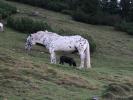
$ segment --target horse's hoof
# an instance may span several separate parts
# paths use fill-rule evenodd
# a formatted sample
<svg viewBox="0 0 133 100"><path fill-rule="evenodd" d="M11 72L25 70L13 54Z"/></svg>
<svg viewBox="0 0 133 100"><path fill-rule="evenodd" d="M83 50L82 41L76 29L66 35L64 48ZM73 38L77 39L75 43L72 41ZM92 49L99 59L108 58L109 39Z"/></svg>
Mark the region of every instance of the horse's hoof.
<svg viewBox="0 0 133 100"><path fill-rule="evenodd" d="M90 69L92 67L86 67L86 69Z"/></svg>
<svg viewBox="0 0 133 100"><path fill-rule="evenodd" d="M77 69L82 69L84 67L77 67Z"/></svg>

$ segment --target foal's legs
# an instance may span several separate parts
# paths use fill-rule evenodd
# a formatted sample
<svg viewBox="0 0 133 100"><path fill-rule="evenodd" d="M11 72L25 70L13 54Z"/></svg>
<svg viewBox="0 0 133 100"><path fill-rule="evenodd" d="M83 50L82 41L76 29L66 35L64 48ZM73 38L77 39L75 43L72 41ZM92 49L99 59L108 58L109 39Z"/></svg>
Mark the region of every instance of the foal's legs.
<svg viewBox="0 0 133 100"><path fill-rule="evenodd" d="M70 66L73 64L70 62L69 65Z"/></svg>
<svg viewBox="0 0 133 100"><path fill-rule="evenodd" d="M60 64L63 64L64 66L64 62L60 59Z"/></svg>

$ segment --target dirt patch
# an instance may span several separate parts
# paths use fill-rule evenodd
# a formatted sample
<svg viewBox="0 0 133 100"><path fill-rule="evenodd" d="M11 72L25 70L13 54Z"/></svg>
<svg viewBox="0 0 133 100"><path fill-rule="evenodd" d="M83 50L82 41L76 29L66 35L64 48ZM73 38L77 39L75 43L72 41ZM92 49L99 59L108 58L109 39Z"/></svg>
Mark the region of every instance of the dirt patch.
<svg viewBox="0 0 133 100"><path fill-rule="evenodd" d="M60 72L57 70L50 68L44 68L46 69L42 71L44 72L39 73L41 72L38 73L37 71L35 72L36 71L32 72L32 73L31 75L35 77L38 76L41 78L39 79L45 79L43 80L49 81L61 86L66 87L71 87L73 86L77 88L83 88L93 90L97 90L99 86L95 85L93 85L88 81L85 79L81 77L72 76L68 74L63 74L65 73Z"/></svg>
<svg viewBox="0 0 133 100"><path fill-rule="evenodd" d="M15 59L11 58L11 57L4 54L0 54L0 62L3 63L1 62L8 63L13 63L14 64L15 63Z"/></svg>
<svg viewBox="0 0 133 100"><path fill-rule="evenodd" d="M59 85L66 86L75 86L76 87L89 89L94 90L98 89L99 88L91 84L86 80L79 77L73 77L70 76L60 79L57 81L55 82Z"/></svg>
<svg viewBox="0 0 133 100"><path fill-rule="evenodd" d="M29 62L30 61L25 61L14 58L10 56L4 54L0 54L0 63L4 63L2 64L7 65L11 67L17 67L15 68L22 67L33 67L33 63Z"/></svg>
<svg viewBox="0 0 133 100"><path fill-rule="evenodd" d="M132 83L122 83L116 84L118 83L111 83L113 84L109 84L104 92L103 96L102 97L106 100L133 100L133 85L130 84Z"/></svg>
<svg viewBox="0 0 133 100"><path fill-rule="evenodd" d="M44 72L46 74L40 74L44 76L40 77L45 80L49 81L64 87L72 87L73 86L77 88L83 88L93 90L97 90L99 86L95 85L93 85L88 81L87 80L80 77L73 76L69 76L71 75L61 73L53 69L47 68L46 68Z"/></svg>

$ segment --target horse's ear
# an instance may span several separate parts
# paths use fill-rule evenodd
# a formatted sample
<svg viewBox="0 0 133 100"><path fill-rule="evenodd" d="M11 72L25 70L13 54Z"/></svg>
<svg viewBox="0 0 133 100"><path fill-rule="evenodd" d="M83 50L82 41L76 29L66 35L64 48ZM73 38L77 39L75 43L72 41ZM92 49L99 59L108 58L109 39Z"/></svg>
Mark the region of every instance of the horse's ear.
<svg viewBox="0 0 133 100"><path fill-rule="evenodd" d="M28 35L31 37L33 34Z"/></svg>

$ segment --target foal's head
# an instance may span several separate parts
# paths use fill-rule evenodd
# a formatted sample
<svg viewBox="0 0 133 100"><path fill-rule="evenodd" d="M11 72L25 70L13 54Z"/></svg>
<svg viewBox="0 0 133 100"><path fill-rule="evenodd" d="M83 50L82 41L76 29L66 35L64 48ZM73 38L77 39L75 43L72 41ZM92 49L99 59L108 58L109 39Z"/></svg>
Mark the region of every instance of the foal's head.
<svg viewBox="0 0 133 100"><path fill-rule="evenodd" d="M76 62L73 62L73 66L76 66Z"/></svg>

